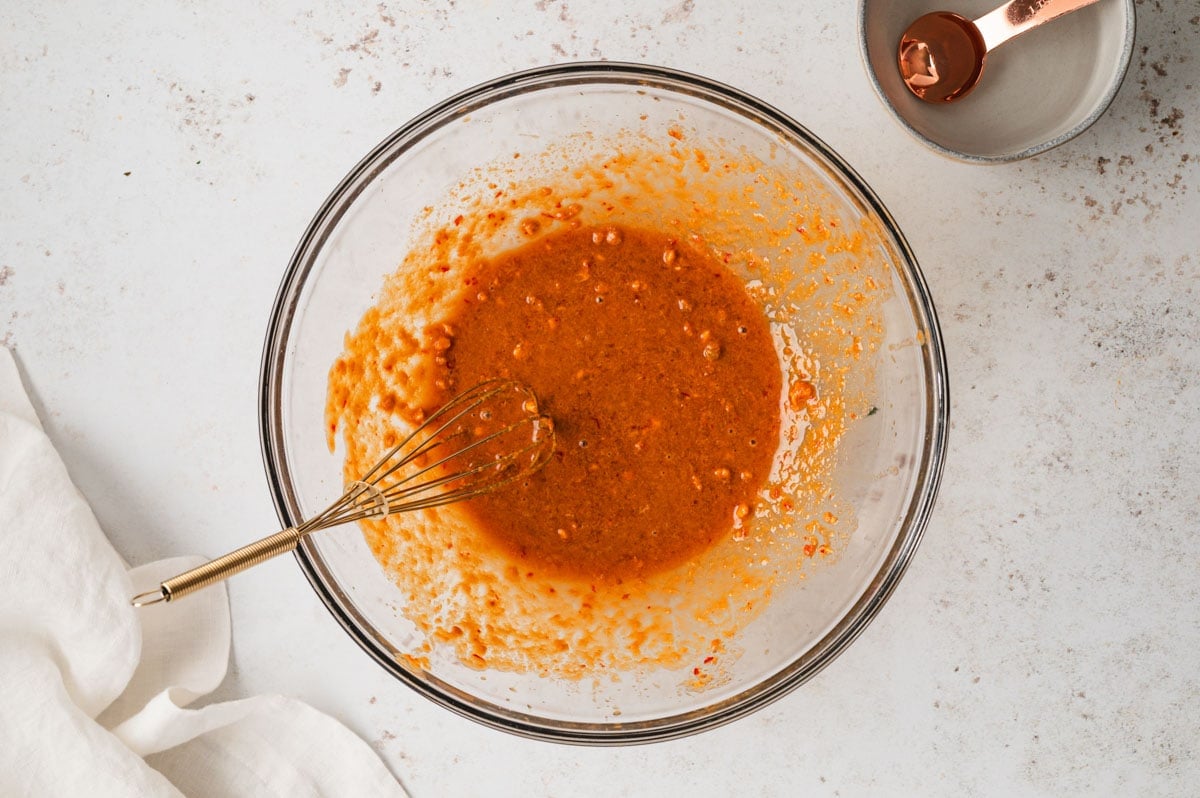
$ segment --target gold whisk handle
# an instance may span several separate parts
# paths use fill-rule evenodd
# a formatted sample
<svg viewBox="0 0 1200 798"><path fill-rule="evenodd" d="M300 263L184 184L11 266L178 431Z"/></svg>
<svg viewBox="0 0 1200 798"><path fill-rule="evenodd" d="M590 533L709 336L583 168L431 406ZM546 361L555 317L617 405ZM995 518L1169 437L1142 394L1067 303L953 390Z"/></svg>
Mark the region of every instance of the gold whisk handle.
<svg viewBox="0 0 1200 798"><path fill-rule="evenodd" d="M140 594L132 599L132 604L136 607L175 600L234 575L274 557L294 550L305 533L291 527L236 550L160 583L159 589Z"/></svg>

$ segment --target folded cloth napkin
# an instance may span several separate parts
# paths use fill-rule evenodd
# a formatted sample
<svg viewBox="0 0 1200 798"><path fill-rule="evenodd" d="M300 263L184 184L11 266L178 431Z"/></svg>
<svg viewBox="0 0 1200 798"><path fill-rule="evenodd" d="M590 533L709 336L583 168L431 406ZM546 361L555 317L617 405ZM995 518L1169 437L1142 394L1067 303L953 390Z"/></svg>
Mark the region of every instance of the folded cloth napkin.
<svg viewBox="0 0 1200 798"><path fill-rule="evenodd" d="M296 700L280 696L262 696L190 709L186 705L216 688L226 675L231 633L225 587L209 588L177 604L132 609L129 597L203 561L199 558L175 558L129 570L104 536L84 497L76 490L25 394L12 355L0 346L0 636L0 796L132 796L404 796L403 789L369 747L341 724Z"/></svg>

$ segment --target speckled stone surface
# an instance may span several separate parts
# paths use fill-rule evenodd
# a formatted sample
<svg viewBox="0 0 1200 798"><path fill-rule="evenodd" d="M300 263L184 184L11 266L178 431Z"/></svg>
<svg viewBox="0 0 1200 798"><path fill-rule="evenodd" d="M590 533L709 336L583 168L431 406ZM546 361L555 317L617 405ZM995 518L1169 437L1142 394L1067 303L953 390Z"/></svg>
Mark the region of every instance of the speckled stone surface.
<svg viewBox="0 0 1200 798"><path fill-rule="evenodd" d="M857 57L854 3L550 2L313 3L307 11L232 1L5 4L0 11L0 341L14 350L51 435L118 549L133 564L189 551L216 555L275 527L258 451L256 393L261 341L280 274L302 230L330 189L370 146L436 100L500 73L545 63L598 58L653 62L708 75L758 95L799 119L852 162L895 214L920 259L941 315L951 372L953 428L943 490L923 546L894 597L857 643L817 678L761 713L686 741L617 750L558 747L493 732L441 710L390 680L330 620L292 561L280 560L231 582L235 660L219 699L266 691L292 694L341 719L370 742L416 796L473 795L1189 795L1200 785L1200 133L1200 2L1140 3L1134 64L1109 113L1079 138L1034 160L990 168L953 163L923 149L892 122L872 94ZM913 198L942 196L940 214Z"/></svg>

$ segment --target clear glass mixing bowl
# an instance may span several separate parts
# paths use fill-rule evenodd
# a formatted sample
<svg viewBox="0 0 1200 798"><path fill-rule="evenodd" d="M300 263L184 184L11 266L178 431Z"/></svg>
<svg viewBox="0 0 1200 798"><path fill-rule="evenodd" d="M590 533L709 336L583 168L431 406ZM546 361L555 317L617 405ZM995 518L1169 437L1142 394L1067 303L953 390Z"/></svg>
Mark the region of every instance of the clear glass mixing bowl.
<svg viewBox="0 0 1200 798"><path fill-rule="evenodd" d="M817 182L842 220L875 218L878 240L870 242L890 265L891 295L881 309L885 330L874 368L876 417L847 431L836 476L856 507L857 527L834 562L806 576L798 588L780 592L735 641L743 652L722 684L699 692L682 690L671 674L650 673L592 683L489 671L439 661L426 671L407 656L421 639L403 612L402 599L353 525L306 538L296 554L302 569L334 617L368 654L403 683L448 709L497 728L534 738L593 744L624 744L683 736L724 723L764 706L809 679L843 650L878 612L910 562L931 512L943 463L948 417L946 366L934 309L914 257L891 217L863 180L832 150L795 121L751 96L709 80L661 68L612 62L545 67L496 79L447 100L402 127L371 151L328 196L300 241L284 276L267 333L261 377L261 430L265 466L276 507L284 525L296 525L341 492L342 459L327 449L323 416L329 368L385 277L394 270L410 244L407 223L437 201L470 170L528 146L531 137L549 141L576 132L660 126L677 118Z"/></svg>

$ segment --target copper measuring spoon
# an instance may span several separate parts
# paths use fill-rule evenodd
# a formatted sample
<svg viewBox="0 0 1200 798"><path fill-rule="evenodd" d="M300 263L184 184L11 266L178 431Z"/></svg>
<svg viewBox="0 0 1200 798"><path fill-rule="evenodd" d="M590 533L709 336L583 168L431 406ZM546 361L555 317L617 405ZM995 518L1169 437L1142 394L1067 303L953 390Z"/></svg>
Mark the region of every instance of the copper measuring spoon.
<svg viewBox="0 0 1200 798"><path fill-rule="evenodd" d="M910 24L900 39L898 54L899 69L906 86L917 97L931 103L953 102L967 95L978 83L982 74L987 54L1011 39L1032 29L1091 4L1098 0L1012 0L973 21L952 12L942 11L923 15Z"/></svg>

